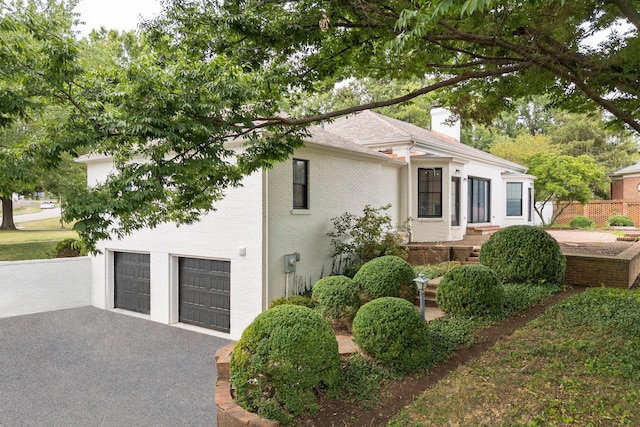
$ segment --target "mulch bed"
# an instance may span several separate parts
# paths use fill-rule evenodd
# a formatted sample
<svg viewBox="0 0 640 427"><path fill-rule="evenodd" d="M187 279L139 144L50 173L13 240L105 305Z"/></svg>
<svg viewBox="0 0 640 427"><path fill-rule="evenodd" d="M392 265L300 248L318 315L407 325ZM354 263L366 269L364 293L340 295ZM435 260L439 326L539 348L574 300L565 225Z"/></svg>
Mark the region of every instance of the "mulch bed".
<svg viewBox="0 0 640 427"><path fill-rule="evenodd" d="M380 404L372 410L366 410L357 405L338 400L330 399L323 395L320 400L320 411L313 417L308 417L299 421L298 426L317 427L347 426L354 427L376 426L386 423L425 390L436 383L458 367L477 358L499 340L510 335L515 331L542 314L547 307L556 303L569 296L582 292L585 288L577 287L570 287L565 291L553 296L520 314L496 323L477 332L474 344L468 347L462 347L455 353L453 357L439 364L425 374L402 380L387 382L382 391Z"/></svg>

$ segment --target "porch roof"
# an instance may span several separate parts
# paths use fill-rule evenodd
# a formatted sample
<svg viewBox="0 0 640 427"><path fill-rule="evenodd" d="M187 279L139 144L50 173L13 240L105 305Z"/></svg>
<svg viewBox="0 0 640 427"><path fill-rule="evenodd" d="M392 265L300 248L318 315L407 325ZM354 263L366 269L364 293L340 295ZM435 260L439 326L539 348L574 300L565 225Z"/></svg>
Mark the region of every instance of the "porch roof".
<svg viewBox="0 0 640 427"><path fill-rule="evenodd" d="M454 139L405 122L370 111L363 111L353 115L340 118L334 122L326 125L325 129L342 137L364 146L373 145L380 143L403 143L412 142L424 149L438 155L462 157L486 162L499 165L506 168L526 173L527 167L509 161L464 144Z"/></svg>

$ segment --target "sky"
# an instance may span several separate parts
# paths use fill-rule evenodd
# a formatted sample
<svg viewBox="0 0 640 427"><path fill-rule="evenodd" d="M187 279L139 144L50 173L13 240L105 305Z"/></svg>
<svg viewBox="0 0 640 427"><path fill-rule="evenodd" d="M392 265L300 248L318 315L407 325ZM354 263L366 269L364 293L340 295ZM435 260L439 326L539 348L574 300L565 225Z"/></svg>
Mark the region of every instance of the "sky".
<svg viewBox="0 0 640 427"><path fill-rule="evenodd" d="M87 35L93 29L98 29L102 26L108 29L125 30L135 30L139 21L141 16L147 19L152 18L158 14L162 9L158 0L81 0L74 11L80 13L80 20L87 22L78 28L82 36Z"/></svg>

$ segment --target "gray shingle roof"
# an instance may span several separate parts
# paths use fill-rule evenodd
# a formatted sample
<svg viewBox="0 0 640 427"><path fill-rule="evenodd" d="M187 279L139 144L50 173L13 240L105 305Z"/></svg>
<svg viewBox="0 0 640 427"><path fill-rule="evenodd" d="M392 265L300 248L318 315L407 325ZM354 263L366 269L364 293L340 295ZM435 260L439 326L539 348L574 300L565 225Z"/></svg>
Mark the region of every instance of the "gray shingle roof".
<svg viewBox="0 0 640 427"><path fill-rule="evenodd" d="M390 160L390 158L384 154L377 151L351 141L340 136L334 133L329 132L319 126L313 126L308 129L312 137L307 139L307 143L320 145L326 147L349 151L375 157L381 160Z"/></svg>
<svg viewBox="0 0 640 427"><path fill-rule="evenodd" d="M639 160L636 164L619 169L615 171L609 173L610 178L611 177L619 177L630 174L639 173L640 173L640 162Z"/></svg>
<svg viewBox="0 0 640 427"><path fill-rule="evenodd" d="M325 130L336 134L344 138L349 139L359 144L366 145L384 142L414 142L426 151L445 156L453 156L479 160L499 165L503 167L524 172L528 168L474 148L417 126L370 111L363 111L354 115L342 117L325 126Z"/></svg>

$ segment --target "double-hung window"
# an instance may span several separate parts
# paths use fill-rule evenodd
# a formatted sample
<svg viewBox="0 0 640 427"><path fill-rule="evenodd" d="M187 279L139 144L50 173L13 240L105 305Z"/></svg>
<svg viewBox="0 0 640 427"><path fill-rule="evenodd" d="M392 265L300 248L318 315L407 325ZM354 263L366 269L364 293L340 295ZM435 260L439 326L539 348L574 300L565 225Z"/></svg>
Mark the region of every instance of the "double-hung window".
<svg viewBox="0 0 640 427"><path fill-rule="evenodd" d="M309 164L308 160L293 159L293 209L309 209L309 195L308 180Z"/></svg>
<svg viewBox="0 0 640 427"><path fill-rule="evenodd" d="M508 182L506 185L506 212L507 216L522 216L523 208L523 190L523 184L521 183Z"/></svg>
<svg viewBox="0 0 640 427"><path fill-rule="evenodd" d="M442 218L442 168L418 168L418 218Z"/></svg>

